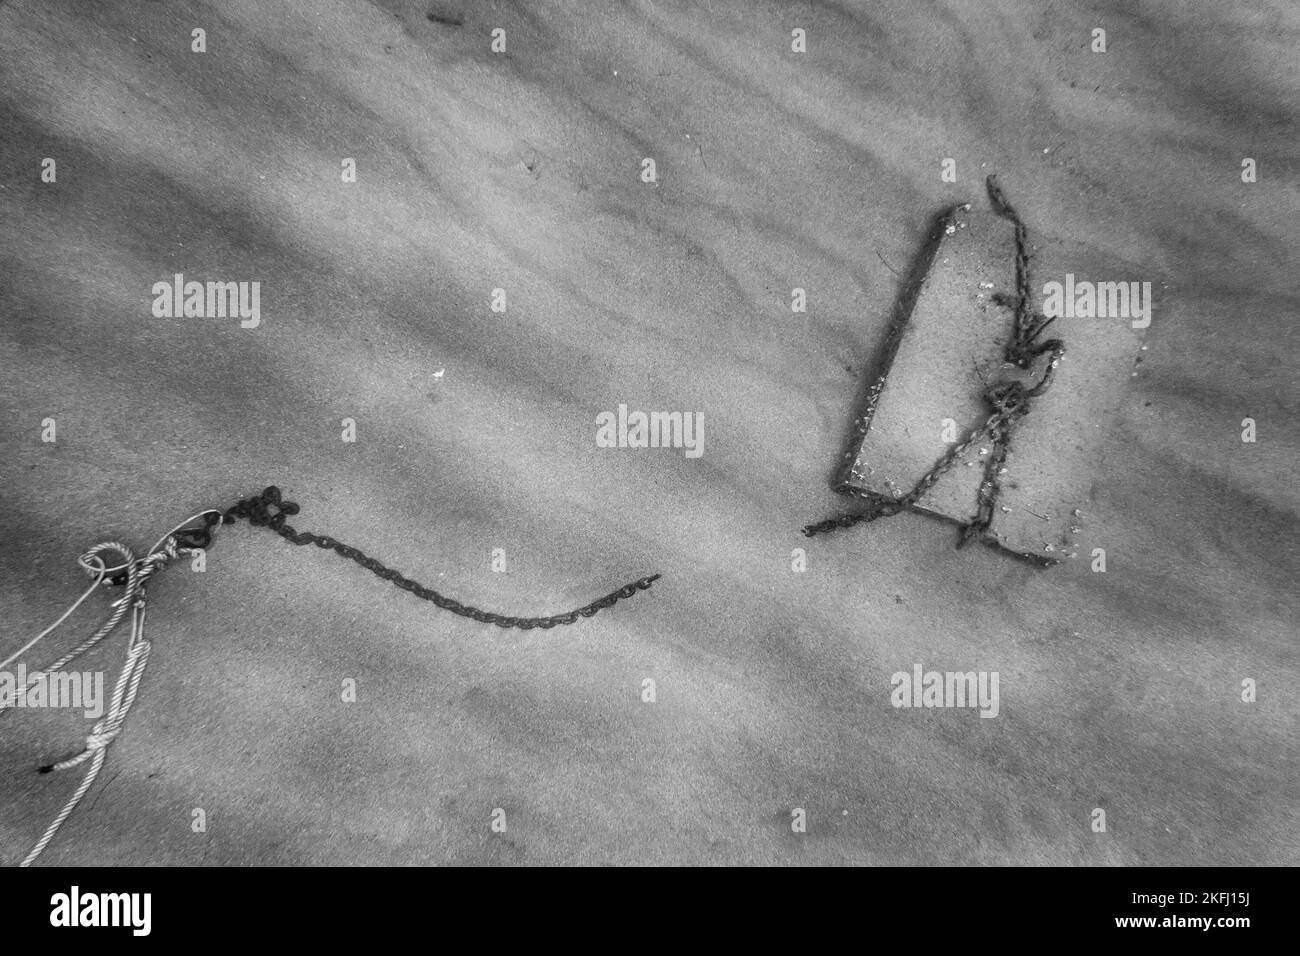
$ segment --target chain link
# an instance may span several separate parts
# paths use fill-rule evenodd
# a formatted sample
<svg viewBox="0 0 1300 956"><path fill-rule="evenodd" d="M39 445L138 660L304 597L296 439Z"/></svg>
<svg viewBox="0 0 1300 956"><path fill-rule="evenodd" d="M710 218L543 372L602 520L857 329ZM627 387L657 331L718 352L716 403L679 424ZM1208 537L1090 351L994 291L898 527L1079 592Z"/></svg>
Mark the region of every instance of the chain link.
<svg viewBox="0 0 1300 956"><path fill-rule="evenodd" d="M213 528L219 523L230 524L240 518L247 519L252 526L266 526L295 546L313 545L336 553L352 561L393 585L454 614L503 628L534 629L549 629L559 625L573 624L581 618L587 618L649 587L662 576L657 574L642 578L582 607L562 614L540 617L520 617L497 614L464 604L413 581L357 549L328 536L298 531L286 522L286 518L299 513L299 504L284 499L278 486L269 486L259 495L241 500L223 513L211 512L203 515L203 528L182 529L173 534L182 547L205 548L211 545Z"/></svg>

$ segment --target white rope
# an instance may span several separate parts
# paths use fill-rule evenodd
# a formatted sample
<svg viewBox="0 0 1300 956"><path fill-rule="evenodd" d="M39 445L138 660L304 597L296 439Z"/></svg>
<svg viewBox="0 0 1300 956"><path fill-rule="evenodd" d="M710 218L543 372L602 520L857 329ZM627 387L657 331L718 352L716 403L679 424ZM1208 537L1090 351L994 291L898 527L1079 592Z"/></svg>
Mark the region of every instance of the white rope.
<svg viewBox="0 0 1300 956"><path fill-rule="evenodd" d="M2 670L29 650L53 631L65 620L93 593L103 580L102 571L99 576L80 597L66 610L62 616L51 625L0 663L0 670Z"/></svg>
<svg viewBox="0 0 1300 956"><path fill-rule="evenodd" d="M83 750L78 754L43 768L42 772L70 769L90 759L90 765L79 786L19 866L27 867L37 859L73 812L95 781L106 758L108 748L118 736L137 695L152 645L144 638L146 603L145 587L151 575L181 554L197 554L199 549L180 548L173 535L191 521L210 513L206 510L177 525L157 542L146 557L137 560L127 547L117 542L102 542L78 557L78 564L95 578L89 589L55 622L0 663L1 669L28 651L62 624L109 575L124 571L127 577L123 595L111 604L112 613L94 634L33 677L23 689L22 694L45 674L56 672L100 642L116 627L129 608L132 612L132 634L127 646L127 654L108 709L86 738ZM105 551L115 551L125 560L116 567L107 567L99 554Z"/></svg>
<svg viewBox="0 0 1300 956"><path fill-rule="evenodd" d="M42 670L34 673L19 693L23 694L47 673L58 671L68 663L97 644L116 627L130 605L130 600L139 586L138 575L132 571L137 563L132 553L126 546L116 542L103 542L79 557L78 564L96 577L91 589L81 596L56 622L4 661L6 665L51 633L103 582L109 572L124 569L128 571L127 592L119 600L112 603L113 613L93 635L75 648ZM114 569L107 568L98 556L101 551L116 551L126 559L126 564ZM18 694L8 706L13 707L17 702ZM98 565L92 566L86 562L93 559ZM4 705L0 705L0 715L4 712Z"/></svg>
<svg viewBox="0 0 1300 956"><path fill-rule="evenodd" d="M76 790L19 866L28 867L37 859L78 805L95 781L105 761L109 745L116 739L135 699L144 674L151 646L143 637L143 615L145 604L142 596L135 608L133 633L126 660L118 679L110 706L103 719L97 722L91 734L87 736L85 749L78 755L55 764L49 769L53 771L73 768L91 757L91 765Z"/></svg>

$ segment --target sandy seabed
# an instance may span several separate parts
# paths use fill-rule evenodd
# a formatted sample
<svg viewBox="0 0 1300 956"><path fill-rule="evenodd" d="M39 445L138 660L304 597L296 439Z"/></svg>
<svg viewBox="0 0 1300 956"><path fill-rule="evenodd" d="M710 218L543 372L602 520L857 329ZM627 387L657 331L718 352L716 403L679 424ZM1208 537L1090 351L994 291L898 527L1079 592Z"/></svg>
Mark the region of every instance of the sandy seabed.
<svg viewBox="0 0 1300 956"><path fill-rule="evenodd" d="M4 656L54 619L85 585L75 555L102 539L143 547L184 516L278 485L303 507L295 525L335 536L457 599L508 613L559 613L658 570L654 588L571 628L506 632L440 612L337 558L238 523L219 534L203 576L172 566L150 588L151 659L142 692L97 784L41 861L84 864L563 863L1294 864L1300 861L1297 741L1298 281L1300 10L1294 3L1081 2L667 3L9 3L0 4L0 583ZM829 489L854 406L910 262L936 209L979 197L995 171L1032 229L1035 276L1151 281L1154 321L1136 333L1114 416L1092 425L1082 546L1106 549L1105 574L1082 559L1045 572L980 549L955 550L953 528L913 514L809 540L798 529L844 507ZM39 777L32 768L74 750L87 728L78 715L28 711L0 721L0 861L18 861L75 788L78 771ZM891 707L891 675L915 667L1000 674L999 714ZM174 276L261 282L260 319L154 317L151 287ZM704 452L599 448L594 420L619 406L702 415ZM121 635L83 665L117 674ZM69 647L103 611L102 601L57 640ZM807 290L807 313L791 312L793 288ZM57 182L41 182L43 158L57 160Z"/></svg>

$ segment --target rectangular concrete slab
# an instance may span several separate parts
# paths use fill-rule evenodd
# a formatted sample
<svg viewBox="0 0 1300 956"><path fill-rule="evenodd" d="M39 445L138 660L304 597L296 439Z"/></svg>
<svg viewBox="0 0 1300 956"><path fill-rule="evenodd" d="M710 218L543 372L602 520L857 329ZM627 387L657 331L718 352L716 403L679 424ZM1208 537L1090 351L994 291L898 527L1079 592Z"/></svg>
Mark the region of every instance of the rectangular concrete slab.
<svg viewBox="0 0 1300 956"><path fill-rule="evenodd" d="M982 395L990 384L1015 378L1032 387L1045 370L1046 356L1027 373L1005 362L1004 351L1015 325L1012 303L1017 292L1015 224L990 210L961 205L938 217L913 271L913 286L903 295L885 355L860 422L863 440L840 490L875 501L898 502L957 444L985 422L991 412ZM1065 340L1066 349L1050 388L1034 399L1031 411L1015 425L988 540L1010 550L1054 560L1076 556L1098 465L1097 444L1103 424L1111 418L1127 378L1137 339L1125 318L1058 319L1048 334ZM993 444L987 439L973 443L912 508L963 525L976 517L978 491ZM1041 277L1036 275L1030 285L1032 311L1042 311ZM1046 279L1055 279L1055 267L1071 260L1057 251ZM1080 262L1080 268L1096 267L1105 276L1105 264Z"/></svg>
<svg viewBox="0 0 1300 956"><path fill-rule="evenodd" d="M863 415L865 435L846 482L849 491L874 500L898 501L949 451L990 415L982 394L1002 363L1002 349L1011 330L1011 311L994 303L994 294L1015 292L1014 226L1003 218L962 205L954 208L936 220L916 268L917 288L904 295L884 362ZM989 442L974 445L916 504L915 509L965 524L975 516L983 458L992 451ZM890 345L897 345L891 360L888 354Z"/></svg>

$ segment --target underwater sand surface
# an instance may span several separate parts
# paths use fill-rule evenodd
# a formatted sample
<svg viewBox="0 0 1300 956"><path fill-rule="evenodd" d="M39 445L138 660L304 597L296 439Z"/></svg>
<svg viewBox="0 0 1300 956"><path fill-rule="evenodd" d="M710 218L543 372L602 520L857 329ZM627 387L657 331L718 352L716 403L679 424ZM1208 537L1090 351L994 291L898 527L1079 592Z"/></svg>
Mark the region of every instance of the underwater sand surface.
<svg viewBox="0 0 1300 956"><path fill-rule="evenodd" d="M50 623L85 586L75 555L102 539L144 547L185 516L278 485L303 507L295 526L332 535L463 602L518 615L562 612L658 570L654 588L570 628L511 632L449 616L328 553L239 524L221 530L202 575L172 566L150 586L151 657L141 694L96 786L41 859L42 864L635 863L1298 864L1297 645L1300 258L1297 254L1300 8L1292 4L945 2L810 3L129 3L107 6L13 0L0 5L0 543L1 657ZM1079 559L1045 572L978 548L955 551L953 526L912 514L808 540L798 530L847 506L830 489L859 392L908 266L935 211L981 194L994 171L1030 227L1036 283L1075 276L1153 283L1153 322L1133 338L1132 371L1095 446ZM75 750L89 722L31 710L0 718L0 862L20 860L75 787L78 771L40 777L33 768ZM999 673L1000 714L891 707L891 674L926 669ZM186 278L261 281L260 320L153 317L153 283ZM598 448L595 418L620 406L702 415L704 450ZM124 633L85 664L117 674ZM102 601L58 637L68 647L102 614ZM40 182L42 158L57 158L57 183ZM808 53L789 52L792 29L807 30ZM1107 53L1090 51L1092 28L1107 29ZM206 29L207 53L189 52L192 29ZM656 159L657 185L640 181L643 158ZM1257 160L1258 182L1241 182L1242 158ZM808 833L790 831L794 807L807 810ZM793 288L807 290L808 312L791 313ZM358 182L341 182L342 159L356 159ZM943 158L956 159L958 182L940 180ZM1084 558L1104 547L1105 574Z"/></svg>

